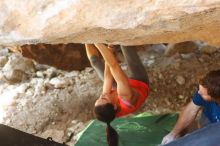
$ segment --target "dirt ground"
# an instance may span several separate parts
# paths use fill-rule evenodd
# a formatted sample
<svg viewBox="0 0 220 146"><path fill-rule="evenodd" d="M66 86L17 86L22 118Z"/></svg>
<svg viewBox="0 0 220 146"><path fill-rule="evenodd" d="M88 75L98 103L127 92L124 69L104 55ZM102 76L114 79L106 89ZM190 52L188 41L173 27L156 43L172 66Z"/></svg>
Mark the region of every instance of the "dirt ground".
<svg viewBox="0 0 220 146"><path fill-rule="evenodd" d="M152 65L149 69L149 76L151 80L151 93L148 100L144 106L143 111L151 111L154 113L173 112L180 111L182 107L184 107L191 99L198 87L198 83L201 78L208 72L212 70L219 69L220 67L220 62L219 60L220 54L219 52L211 54L206 54L199 52L193 52L186 55L175 55L168 58L161 55L163 54L155 54L156 58L155 64Z"/></svg>
<svg viewBox="0 0 220 146"><path fill-rule="evenodd" d="M84 71L78 72L74 79L70 79L74 82L74 89L71 84L66 88L53 88L49 86L47 90L35 96L35 103L27 104L23 105L22 108L18 108L20 104L14 104L7 108L8 114L4 119L3 123L22 130L45 138L52 135L55 140L60 142L69 141L68 144L72 146L75 142L75 139L71 139L87 125L90 120L94 119L92 109L95 99L101 91L102 83L97 77L97 75L92 68L88 68ZM151 92L147 100L142 108L136 113L149 112L156 114L175 112L179 112L191 99L198 86L198 82L201 77L209 71L211 70L220 68L220 53L219 51L208 54L198 50L190 52L186 54L175 54L169 57L165 57L163 49L144 47L146 48L140 48L138 52L145 67L149 75ZM27 96L26 92L16 97L17 102L22 102L25 97L26 103L33 102L33 97ZM68 73L57 70L55 72L66 78ZM24 118L30 118L29 122L25 121L19 121ZM122 68L126 71L126 65L122 63ZM74 97L77 96L79 100L70 100ZM73 104L81 106L74 108ZM45 115L39 119L40 115ZM91 83L87 81L91 79ZM77 92L85 92L80 94ZM47 119L43 123L43 119ZM81 98L85 96L87 98Z"/></svg>

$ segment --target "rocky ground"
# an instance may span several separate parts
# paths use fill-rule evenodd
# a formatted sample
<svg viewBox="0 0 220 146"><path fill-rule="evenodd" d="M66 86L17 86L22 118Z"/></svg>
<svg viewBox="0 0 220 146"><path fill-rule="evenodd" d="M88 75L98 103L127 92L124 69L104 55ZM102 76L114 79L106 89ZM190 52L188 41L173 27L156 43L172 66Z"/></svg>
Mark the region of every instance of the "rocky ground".
<svg viewBox="0 0 220 146"><path fill-rule="evenodd" d="M76 134L82 130L94 116L92 110L95 99L99 96L102 88L102 82L98 79L97 75L91 67L89 67L82 71L73 71L69 72L58 70L52 67L35 63L34 61L21 57L20 55L9 52L6 48L2 48L0 52L0 122L27 132L33 134L46 138L50 136L56 141L61 142L66 142L70 145L74 145ZM142 112L146 111L156 114L171 112L179 112L191 98L197 87L199 79L206 73L211 70L220 68L220 51L216 48L200 42L192 43L187 43L177 45L173 44L147 45L138 47L138 52L145 67L149 74L150 81L151 93L144 105L138 112ZM127 66L123 62L122 54L118 52L118 57L121 62L122 68L127 72Z"/></svg>

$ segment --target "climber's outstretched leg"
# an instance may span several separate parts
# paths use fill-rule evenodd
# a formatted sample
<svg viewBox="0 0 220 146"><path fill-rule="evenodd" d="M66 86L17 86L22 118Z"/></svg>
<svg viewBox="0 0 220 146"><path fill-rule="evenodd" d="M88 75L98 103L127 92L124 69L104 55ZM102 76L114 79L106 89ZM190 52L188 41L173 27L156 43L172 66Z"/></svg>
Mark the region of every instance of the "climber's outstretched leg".
<svg viewBox="0 0 220 146"><path fill-rule="evenodd" d="M121 46L121 49L126 62L128 65L129 73L132 74L128 76L130 76L130 78L144 82L148 84L149 86L149 81L147 73L137 53L135 47L131 46Z"/></svg>
<svg viewBox="0 0 220 146"><path fill-rule="evenodd" d="M89 60L93 68L94 68L98 75L101 80L103 81L104 77L104 64L102 60L99 55L98 51L94 45L90 44L86 44L85 46L86 48L86 52Z"/></svg>

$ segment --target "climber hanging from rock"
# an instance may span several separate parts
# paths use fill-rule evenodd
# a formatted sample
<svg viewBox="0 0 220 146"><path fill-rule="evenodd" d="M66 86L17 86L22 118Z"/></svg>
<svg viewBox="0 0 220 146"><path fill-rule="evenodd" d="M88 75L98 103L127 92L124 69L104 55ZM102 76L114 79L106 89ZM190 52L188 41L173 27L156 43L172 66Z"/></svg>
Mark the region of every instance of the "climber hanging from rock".
<svg viewBox="0 0 220 146"><path fill-rule="evenodd" d="M106 128L107 135L107 139L109 146L118 146L118 135L116 131L111 127L110 122L114 120L117 117L121 117L129 114L134 112L139 109L146 99L149 94L149 81L147 73L137 53L135 48L131 46L121 46L122 53L128 66L129 72L131 74L129 78L127 76L121 68L116 58L113 53L113 48L109 46L109 47L103 44L94 44L96 45L89 44L85 44L87 55L93 68L95 69L99 77L104 81L102 94L100 96L96 101L94 111L96 115L97 119L107 124L107 130ZM104 59L105 63L103 63L97 50L98 49Z"/></svg>

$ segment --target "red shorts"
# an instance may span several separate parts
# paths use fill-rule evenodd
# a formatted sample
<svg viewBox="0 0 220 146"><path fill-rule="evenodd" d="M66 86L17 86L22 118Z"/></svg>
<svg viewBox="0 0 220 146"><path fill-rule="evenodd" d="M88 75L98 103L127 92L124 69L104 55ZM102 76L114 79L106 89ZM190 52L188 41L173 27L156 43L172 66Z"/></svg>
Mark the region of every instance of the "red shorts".
<svg viewBox="0 0 220 146"><path fill-rule="evenodd" d="M141 107L141 106L145 101L149 94L149 86L145 83L144 82L132 79L129 79L130 87L131 85L132 89L136 90L139 95L138 101L137 101L136 105L132 106L132 107L128 105L128 104L125 100L120 97L118 97L120 106L120 109L116 115L116 117L121 117L134 112Z"/></svg>

